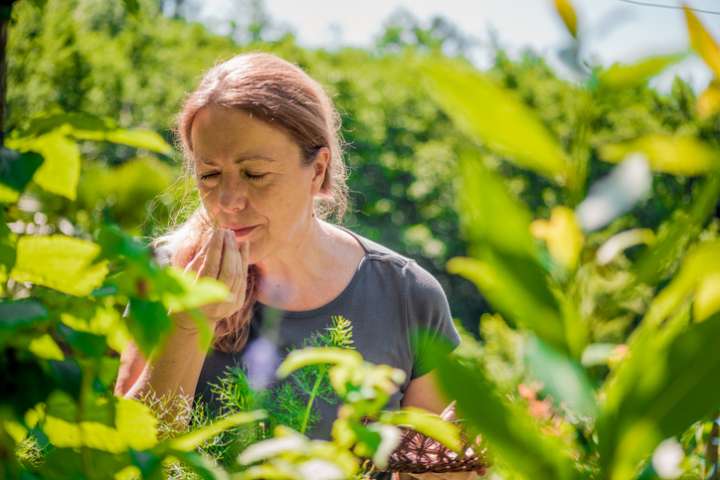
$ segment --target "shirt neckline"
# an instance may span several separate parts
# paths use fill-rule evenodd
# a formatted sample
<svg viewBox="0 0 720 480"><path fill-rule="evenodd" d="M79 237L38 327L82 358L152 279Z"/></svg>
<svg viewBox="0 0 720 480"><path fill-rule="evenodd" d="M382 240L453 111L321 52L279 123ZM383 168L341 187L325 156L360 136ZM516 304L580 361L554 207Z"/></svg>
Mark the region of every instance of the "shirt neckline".
<svg viewBox="0 0 720 480"><path fill-rule="evenodd" d="M360 245L364 252L363 256L360 260L350 280L343 290L334 298L325 304L315 308L307 310L282 310L283 318L308 318L322 315L333 309L347 297L355 287L357 282L370 254L370 250L361 237L343 226L335 225L339 228L351 235ZM262 309L272 309L258 300L257 305Z"/></svg>

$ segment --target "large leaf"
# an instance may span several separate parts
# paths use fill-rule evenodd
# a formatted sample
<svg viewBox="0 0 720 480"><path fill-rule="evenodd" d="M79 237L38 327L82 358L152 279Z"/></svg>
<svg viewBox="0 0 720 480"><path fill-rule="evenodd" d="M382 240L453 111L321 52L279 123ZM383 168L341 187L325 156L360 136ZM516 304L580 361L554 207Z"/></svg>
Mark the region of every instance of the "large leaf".
<svg viewBox="0 0 720 480"><path fill-rule="evenodd" d="M465 419L479 432L489 448L505 467L519 474L523 478L552 479L565 479L574 478L572 463L566 452L567 448L559 439L542 434L537 424L526 409L520 405L509 403L481 368L472 368L456 362L444 355L438 355L438 382L449 397L456 400L459 418Z"/></svg>
<svg viewBox="0 0 720 480"><path fill-rule="evenodd" d="M549 394L558 406L564 405L574 413L588 419L594 419L597 413L597 407L593 387L584 370L578 362L546 344L536 337L532 336L525 343L525 361L529 374L543 384L543 391Z"/></svg>
<svg viewBox="0 0 720 480"><path fill-rule="evenodd" d="M36 172L33 178L36 183L45 190L65 197L71 200L75 200L81 165L80 153L77 143L66 135L63 130L54 130L39 137L18 139L8 141L8 145L19 150L36 152L43 156L44 162Z"/></svg>
<svg viewBox="0 0 720 480"><path fill-rule="evenodd" d="M684 5L684 9L690 40L691 46L705 62L710 68L716 78L720 79L720 47L700 21L690 7Z"/></svg>
<svg viewBox="0 0 720 480"><path fill-rule="evenodd" d="M563 322L557 301L548 286L545 274L538 264L526 257L514 256L496 251L484 250L479 259L471 258L457 257L450 260L447 265L448 271L462 276L475 283L494 308L522 327L532 331L545 341L562 351L567 351Z"/></svg>
<svg viewBox="0 0 720 480"><path fill-rule="evenodd" d="M632 343L629 355L613 374L604 392L605 400L598 423L600 442L601 463L607 474L607 478L627 478L663 439L680 434L694 422L712 414L720 403L720 385L717 381L717 372L720 367L720 350L715 346L720 335L720 315L716 315L705 321L692 325L684 331L643 336L637 341ZM628 451L625 446L633 446Z"/></svg>
<svg viewBox="0 0 720 480"><path fill-rule="evenodd" d="M719 170L720 166L720 152L694 137L677 135L653 134L632 141L616 144L608 144L601 147L599 153L602 159L609 162L617 163L623 160L632 153L641 153L646 157L652 170L676 175L693 176Z"/></svg>
<svg viewBox="0 0 720 480"><path fill-rule="evenodd" d="M530 232L532 216L525 206L511 194L502 178L483 165L481 159L475 157L469 152L464 152L460 158L460 170L462 185L459 195L459 210L465 238L472 244L488 244L516 254L535 255L535 242Z"/></svg>
<svg viewBox="0 0 720 480"><path fill-rule="evenodd" d="M71 112L69 113L59 113L34 119L23 135L29 137L44 135L56 131L62 131L78 140L106 141L144 149L164 154L170 153L173 149L156 133L148 130L138 129L129 130L118 128L112 120L81 112Z"/></svg>
<svg viewBox="0 0 720 480"><path fill-rule="evenodd" d="M615 89L630 88L643 85L651 78L659 74L667 67L684 59L686 54L670 54L649 57L632 64L627 64L615 63L607 69L600 72L598 80L604 86Z"/></svg>
<svg viewBox="0 0 720 480"><path fill-rule="evenodd" d="M43 162L43 158L39 154L32 152L20 153L0 146L0 203L10 203L16 201L37 170Z"/></svg>
<svg viewBox="0 0 720 480"><path fill-rule="evenodd" d="M533 170L555 181L565 182L568 170L568 158L558 143L532 111L509 91L501 87L485 75L465 65L447 60L435 60L424 63L422 70L429 83L428 91L459 129L480 143L502 154L519 165Z"/></svg>
<svg viewBox="0 0 720 480"><path fill-rule="evenodd" d="M48 236L24 236L19 239L17 245L17 256L15 265L10 276L18 282L30 282L73 295L80 296L87 295L100 285L108 272L106 262L93 263L100 252L100 247L93 242L61 235L52 235Z"/></svg>
<svg viewBox="0 0 720 480"><path fill-rule="evenodd" d="M638 259L633 268L639 280L652 285L657 283L671 273L691 242L698 236L709 217L713 214L720 195L720 175L714 174L705 179L694 191L694 198L690 206L679 206L670 219L661 225L657 239Z"/></svg>

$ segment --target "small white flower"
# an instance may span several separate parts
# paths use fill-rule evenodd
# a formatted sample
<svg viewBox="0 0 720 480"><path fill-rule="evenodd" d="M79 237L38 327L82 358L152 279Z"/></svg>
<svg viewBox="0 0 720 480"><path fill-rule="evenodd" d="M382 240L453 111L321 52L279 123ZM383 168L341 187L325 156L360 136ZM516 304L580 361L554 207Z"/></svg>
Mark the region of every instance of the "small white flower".
<svg viewBox="0 0 720 480"><path fill-rule="evenodd" d="M684 452L679 442L672 437L663 441L656 449L652 458L652 465L658 475L663 479L674 479L679 477L682 473L680 465L684 457Z"/></svg>
<svg viewBox="0 0 720 480"><path fill-rule="evenodd" d="M245 465L269 458L288 451L301 451L305 449L306 439L300 435L288 435L281 437L273 438L256 443L248 447L238 456L238 463Z"/></svg>
<svg viewBox="0 0 720 480"><path fill-rule="evenodd" d="M347 477L338 466L326 460L312 459L299 465L298 469L303 479L312 480L341 480Z"/></svg>
<svg viewBox="0 0 720 480"><path fill-rule="evenodd" d="M383 469L387 467L389 457L401 441L401 430L395 426L376 423L368 425L369 429L380 433L381 437L381 442L376 451L373 457L373 461L379 468Z"/></svg>

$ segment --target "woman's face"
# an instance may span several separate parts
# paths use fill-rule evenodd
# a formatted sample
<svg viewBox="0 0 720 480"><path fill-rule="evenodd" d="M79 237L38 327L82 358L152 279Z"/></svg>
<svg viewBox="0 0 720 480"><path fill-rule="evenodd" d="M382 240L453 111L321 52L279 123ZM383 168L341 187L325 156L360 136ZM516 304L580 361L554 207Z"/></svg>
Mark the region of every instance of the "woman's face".
<svg viewBox="0 0 720 480"><path fill-rule="evenodd" d="M199 190L206 210L218 226L235 230L237 242L250 241L250 263L256 263L295 246L311 226L314 196L320 193L328 158L324 148L311 166L302 162L300 147L284 131L252 117L243 111L208 105L197 113L191 128L191 140Z"/></svg>

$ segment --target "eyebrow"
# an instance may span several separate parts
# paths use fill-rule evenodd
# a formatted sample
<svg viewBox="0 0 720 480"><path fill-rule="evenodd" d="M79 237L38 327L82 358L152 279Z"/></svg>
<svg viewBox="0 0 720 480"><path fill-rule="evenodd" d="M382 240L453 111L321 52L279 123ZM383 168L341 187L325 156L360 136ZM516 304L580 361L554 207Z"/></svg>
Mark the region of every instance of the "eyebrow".
<svg viewBox="0 0 720 480"><path fill-rule="evenodd" d="M275 159L262 154L256 153L251 153L247 154L242 154L234 159L233 163L238 164L244 161L251 160L261 160L273 162ZM209 165L216 165L215 163L209 160L201 158L200 162Z"/></svg>

